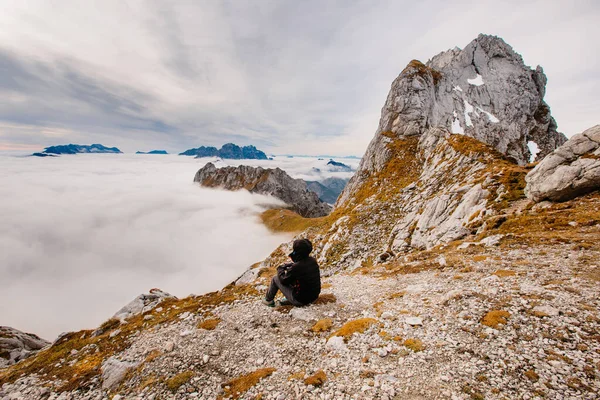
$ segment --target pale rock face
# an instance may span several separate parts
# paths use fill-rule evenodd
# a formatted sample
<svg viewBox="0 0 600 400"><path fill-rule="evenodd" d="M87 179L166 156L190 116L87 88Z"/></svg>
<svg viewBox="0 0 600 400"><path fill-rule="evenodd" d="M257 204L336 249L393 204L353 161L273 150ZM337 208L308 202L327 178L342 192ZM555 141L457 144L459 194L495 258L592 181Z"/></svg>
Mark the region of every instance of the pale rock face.
<svg viewBox="0 0 600 400"><path fill-rule="evenodd" d="M292 210L305 217L321 217L329 214L331 207L319 199L317 194L307 189L306 182L300 179L293 179L289 175L279 168L271 169L265 169L261 167L253 167L247 166L216 168L212 163L208 163L196 173L194 181L206 187L216 187L228 190L238 190L245 189L252 193L266 194L278 198L290 206Z"/></svg>
<svg viewBox="0 0 600 400"><path fill-rule="evenodd" d="M525 178L527 183L525 191L527 197L537 202L545 200L558 201L565 201L586 193L600 188L600 125L597 125L581 133L575 135L541 161Z"/></svg>
<svg viewBox="0 0 600 400"><path fill-rule="evenodd" d="M102 364L102 389L108 390L112 390L118 387L119 383L124 379L126 375L129 370L138 366L140 362L134 362L122 361L115 358L111 357Z"/></svg>
<svg viewBox="0 0 600 400"><path fill-rule="evenodd" d="M462 50L457 48L438 54L424 65L417 61L411 62L393 82L381 115L379 126L362 160L358 170L338 200L336 206L343 204L371 173L380 171L390 158L391 154L387 147L390 139L384 132L399 138L423 134L434 127L473 137L493 147L498 151L524 165L532 158L527 142L535 142L539 150L538 159L543 157L565 142L567 137L556 131L557 126L544 99L546 78L541 67L532 70L524 64L522 57L500 38L486 35L480 35Z"/></svg>
<svg viewBox="0 0 600 400"><path fill-rule="evenodd" d="M11 365L28 357L34 354L41 349L49 345L51 343L33 334L27 333L5 326L0 326L0 368Z"/></svg>
<svg viewBox="0 0 600 400"><path fill-rule="evenodd" d="M159 289L151 289L148 294L142 294L137 297L131 302L118 311L113 317L122 321L139 314L152 310L166 298L175 298L172 295Z"/></svg>

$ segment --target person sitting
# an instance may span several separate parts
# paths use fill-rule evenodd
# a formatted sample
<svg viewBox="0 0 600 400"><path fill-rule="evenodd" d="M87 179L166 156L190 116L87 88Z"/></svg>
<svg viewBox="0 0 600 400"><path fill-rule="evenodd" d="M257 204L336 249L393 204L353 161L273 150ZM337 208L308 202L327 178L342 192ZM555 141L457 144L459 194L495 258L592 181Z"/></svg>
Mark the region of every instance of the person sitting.
<svg viewBox="0 0 600 400"><path fill-rule="evenodd" d="M263 301L264 304L271 307L275 306L274 298L279 290L285 296L285 300L281 301L280 305L304 306L313 302L318 298L321 290L320 273L319 266L315 258L310 256L312 249L312 243L307 239L298 239L293 242L293 251L289 255L293 262L282 265L277 268L277 273L272 279L269 288Z"/></svg>

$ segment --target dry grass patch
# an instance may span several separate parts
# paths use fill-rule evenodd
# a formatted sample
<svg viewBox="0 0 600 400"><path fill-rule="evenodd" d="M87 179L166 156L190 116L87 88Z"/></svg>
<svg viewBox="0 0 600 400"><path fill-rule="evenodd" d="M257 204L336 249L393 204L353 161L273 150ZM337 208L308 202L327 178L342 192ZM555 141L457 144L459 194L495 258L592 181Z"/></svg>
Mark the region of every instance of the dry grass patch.
<svg viewBox="0 0 600 400"><path fill-rule="evenodd" d="M269 376L277 370L273 368L263 368L241 376L233 379L221 385L223 387L226 397L230 397L234 399L237 399L244 393L249 389L257 384L260 380ZM221 399L224 397L218 397Z"/></svg>
<svg viewBox="0 0 600 400"><path fill-rule="evenodd" d="M194 375L194 371L187 371L176 375L171 378L166 380L165 385L170 391L175 392L183 385L187 383Z"/></svg>
<svg viewBox="0 0 600 400"><path fill-rule="evenodd" d="M211 319L206 319L200 322L197 327L200 329L209 330L214 330L218 325L221 321L221 319L217 318L209 318Z"/></svg>
<svg viewBox="0 0 600 400"><path fill-rule="evenodd" d="M539 375L532 369L527 371L524 374L527 378L533 382L537 382L539 379Z"/></svg>
<svg viewBox="0 0 600 400"><path fill-rule="evenodd" d="M504 325L507 323L507 319L510 317L510 313L506 311L502 310L491 310L482 318L481 322L482 324L495 329L498 329L499 325Z"/></svg>
<svg viewBox="0 0 600 400"><path fill-rule="evenodd" d="M288 381L295 380L303 380L305 376L305 371L300 371L293 373L288 377Z"/></svg>
<svg viewBox="0 0 600 400"><path fill-rule="evenodd" d="M285 232L294 233L301 232L312 227L321 227L327 224L328 220L328 217L312 218L305 218L290 210L284 209L269 209L261 214L260 218L263 224L269 229L274 232Z"/></svg>
<svg viewBox="0 0 600 400"><path fill-rule="evenodd" d="M400 292L393 293L389 295L388 294L388 299L392 300L394 299L401 298L407 293L403 291Z"/></svg>
<svg viewBox="0 0 600 400"><path fill-rule="evenodd" d="M499 269L492 274L495 275L502 278L502 277L506 277L515 276L516 274L516 272L511 270L507 270Z"/></svg>
<svg viewBox="0 0 600 400"><path fill-rule="evenodd" d="M322 294L312 303L318 305L322 304L335 303L337 300L336 295L329 293L325 294Z"/></svg>
<svg viewBox="0 0 600 400"><path fill-rule="evenodd" d="M424 346L422 341L418 339L410 338L404 341L403 345L411 350L415 352L419 352L424 350Z"/></svg>
<svg viewBox="0 0 600 400"><path fill-rule="evenodd" d="M320 320L312 326L311 330L316 333L324 332L328 331L332 328L333 324L333 322L330 318L326 318Z"/></svg>
<svg viewBox="0 0 600 400"><path fill-rule="evenodd" d="M308 377L303 382L307 385L311 385L317 387L321 386L322 385L326 382L327 378L326 374L323 370L319 370L314 374Z"/></svg>
<svg viewBox="0 0 600 400"><path fill-rule="evenodd" d="M337 336L343 337L346 342L351 338L354 333L363 333L369 328L373 325L377 323L378 321L372 318L362 318L360 319L354 320L347 322L339 329L333 333L330 337Z"/></svg>

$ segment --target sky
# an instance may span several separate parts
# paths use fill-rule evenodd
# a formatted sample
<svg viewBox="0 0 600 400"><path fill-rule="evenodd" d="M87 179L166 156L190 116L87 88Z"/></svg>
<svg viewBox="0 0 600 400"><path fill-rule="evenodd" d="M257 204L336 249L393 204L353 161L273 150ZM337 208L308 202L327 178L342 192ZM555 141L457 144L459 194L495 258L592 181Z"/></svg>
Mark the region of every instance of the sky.
<svg viewBox="0 0 600 400"><path fill-rule="evenodd" d="M251 194L246 191L233 192L203 188L192 182L196 171L209 160L173 155L83 154L50 158L0 156L0 250L0 274L2 285L0 292L0 323L53 340L60 332L95 328L140 294L157 287L181 298L220 289L237 278L251 265L264 259L281 244L289 241L293 235L272 234L260 221L257 215L269 205L281 206L281 202L271 197ZM252 161L252 165L281 166L294 178L320 179L332 176L348 178L351 173L327 171L325 159L277 157L272 161ZM359 160L341 160L356 167ZM316 174L312 167L319 167L322 173Z"/></svg>
<svg viewBox="0 0 600 400"><path fill-rule="evenodd" d="M173 153L202 145L220 146L225 143L252 144L271 154L305 154L362 155L377 128L379 115L391 83L409 61L415 59L425 61L440 52L456 46L463 48L481 32L501 36L532 66L542 65L548 78L546 99L561 131L570 136L597 124L600 107L600 54L597 50L600 36L600 2L595 0L557 1L495 1L307 0L218 0L212 1L108 0L88 3L74 0L4 0L0 17L0 150L37 151L49 145L70 143L114 145L127 152L165 149Z"/></svg>

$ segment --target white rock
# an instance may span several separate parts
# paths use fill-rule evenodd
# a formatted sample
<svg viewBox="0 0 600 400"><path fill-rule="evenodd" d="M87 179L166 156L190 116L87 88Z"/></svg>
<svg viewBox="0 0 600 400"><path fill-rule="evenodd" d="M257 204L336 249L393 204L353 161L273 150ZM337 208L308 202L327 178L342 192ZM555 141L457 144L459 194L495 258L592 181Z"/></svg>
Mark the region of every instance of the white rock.
<svg viewBox="0 0 600 400"><path fill-rule="evenodd" d="M392 319L394 318L394 314L388 311L385 311L381 314L381 318L386 319Z"/></svg>
<svg viewBox="0 0 600 400"><path fill-rule="evenodd" d="M423 325L423 323L422 318L418 317L407 317L405 320L406 323L412 326L419 326Z"/></svg>
<svg viewBox="0 0 600 400"><path fill-rule="evenodd" d="M289 315L296 319L297 319L309 322L317 319L315 315L310 311L308 309L302 308L294 308L290 311Z"/></svg>
<svg viewBox="0 0 600 400"><path fill-rule="evenodd" d="M553 307L545 305L541 305L543 306L538 306L534 307L532 311L546 314L546 315L554 317L559 315L559 310Z"/></svg>
<svg viewBox="0 0 600 400"><path fill-rule="evenodd" d="M138 366L140 363L134 362L121 361L113 357L111 357L103 363L101 368L102 372L102 388L105 390L112 390L116 388L123 379L129 370Z"/></svg>
<svg viewBox="0 0 600 400"><path fill-rule="evenodd" d="M344 341L343 337L338 336L334 336L329 339L326 344L325 348L332 351L339 353L344 353L348 351L348 349Z"/></svg>

